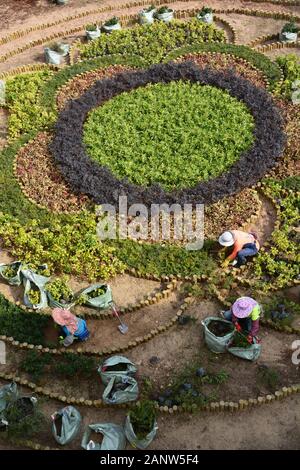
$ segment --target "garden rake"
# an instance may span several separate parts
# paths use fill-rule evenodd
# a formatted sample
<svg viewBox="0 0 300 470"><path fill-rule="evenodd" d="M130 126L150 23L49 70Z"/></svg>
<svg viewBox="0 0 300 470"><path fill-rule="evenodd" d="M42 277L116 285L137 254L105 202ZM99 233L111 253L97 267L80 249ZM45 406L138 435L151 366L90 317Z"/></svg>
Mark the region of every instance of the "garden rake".
<svg viewBox="0 0 300 470"><path fill-rule="evenodd" d="M119 331L123 334L126 334L128 331L128 326L124 323L122 321L116 308L116 307L112 301L111 306L111 308L113 312L113 313L120 323L120 325L118 327Z"/></svg>

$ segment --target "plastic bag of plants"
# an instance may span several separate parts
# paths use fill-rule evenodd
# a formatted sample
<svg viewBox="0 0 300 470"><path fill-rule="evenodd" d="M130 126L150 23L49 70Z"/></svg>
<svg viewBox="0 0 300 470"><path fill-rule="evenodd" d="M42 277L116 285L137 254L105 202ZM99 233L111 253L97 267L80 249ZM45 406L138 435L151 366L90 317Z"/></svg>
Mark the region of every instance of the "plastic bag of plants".
<svg viewBox="0 0 300 470"><path fill-rule="evenodd" d="M125 357L116 355L111 357L107 359L99 366L98 371L100 375L103 384L106 386L112 377L118 377L127 375L128 376L132 376L136 373L137 369L135 365L131 361Z"/></svg>
<svg viewBox="0 0 300 470"><path fill-rule="evenodd" d="M34 414L37 401L36 397L30 396L22 396L13 401L9 403L5 412L5 416L7 419L9 425L11 420L17 423Z"/></svg>
<svg viewBox="0 0 300 470"><path fill-rule="evenodd" d="M138 396L138 385L136 380L132 377L124 375L126 376L112 377L106 387L103 393L103 401L107 404L120 404L125 403L136 400Z"/></svg>
<svg viewBox="0 0 300 470"><path fill-rule="evenodd" d="M205 341L208 347L212 352L217 353L225 353L229 344L230 344L234 335L235 331L234 325L229 321L216 317L207 317L202 323L204 329L204 333Z"/></svg>
<svg viewBox="0 0 300 470"><path fill-rule="evenodd" d="M123 427L115 424L109 423L104 423L102 424L92 424L88 426L84 433L81 444L82 447L87 450L124 450L126 445L126 440ZM96 437L94 441L93 439L92 433L96 433L99 435L96 443Z"/></svg>
<svg viewBox="0 0 300 470"><path fill-rule="evenodd" d="M34 272L33 270L29 269L22 269L21 272L23 276L24 294L24 303L27 307L35 309L41 309L46 308L48 304L47 295L44 288L45 284L49 281L49 277L43 276Z"/></svg>
<svg viewBox="0 0 300 470"><path fill-rule="evenodd" d="M66 279L62 277L49 282L46 284L45 289L47 295L49 306L53 308L69 308L74 300L74 294L72 290L68 287Z"/></svg>
<svg viewBox="0 0 300 470"><path fill-rule="evenodd" d="M252 345L250 344L245 336L237 332L236 332L231 343L228 348L228 352L238 357L251 361L256 361L260 355L261 351L261 344L257 343L254 337Z"/></svg>
<svg viewBox="0 0 300 470"><path fill-rule="evenodd" d="M83 300L83 304L95 308L104 309L109 307L112 301L112 292L110 286L106 284L93 284L87 288L82 290L79 295Z"/></svg>
<svg viewBox="0 0 300 470"><path fill-rule="evenodd" d="M36 310L45 308L48 306L47 295L45 291L41 288L37 286L32 282L28 279L24 279L24 305L28 307Z"/></svg>
<svg viewBox="0 0 300 470"><path fill-rule="evenodd" d="M154 439L156 435L158 427L156 420L156 412L154 403L149 401L145 401L137 404L129 413L126 418L125 425L125 434L127 439L134 448L142 449L146 449Z"/></svg>
<svg viewBox="0 0 300 470"><path fill-rule="evenodd" d="M80 428L82 419L80 414L78 410L72 406L66 406L52 415L52 421L53 419L52 428L52 432L55 439L60 445L64 445L70 442L78 435Z"/></svg>
<svg viewBox="0 0 300 470"><path fill-rule="evenodd" d="M9 403L16 401L18 397L18 391L17 384L13 382L12 383L5 385L4 386L0 388L0 417L2 417L2 415Z"/></svg>
<svg viewBox="0 0 300 470"><path fill-rule="evenodd" d="M0 276L11 285L17 285L17 286L21 285L22 280L21 273L22 263L18 261L7 264L0 264Z"/></svg>

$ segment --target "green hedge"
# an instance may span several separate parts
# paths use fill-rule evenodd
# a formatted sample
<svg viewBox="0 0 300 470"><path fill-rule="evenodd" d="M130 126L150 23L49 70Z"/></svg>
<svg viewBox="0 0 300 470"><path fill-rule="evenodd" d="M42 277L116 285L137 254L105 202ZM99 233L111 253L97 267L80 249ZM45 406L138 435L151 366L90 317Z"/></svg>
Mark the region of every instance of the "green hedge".
<svg viewBox="0 0 300 470"><path fill-rule="evenodd" d="M210 52L214 52L227 54L231 54L246 60L259 70L262 71L270 83L272 89L282 76L280 67L266 56L246 46L242 45L211 43L203 43L201 44L196 44L179 48L172 51L165 57L163 61L166 62L174 60L180 56L192 53Z"/></svg>
<svg viewBox="0 0 300 470"><path fill-rule="evenodd" d="M24 311L9 301L0 293L0 335L5 335L21 342L26 342L38 345L40 344L45 345L44 336L44 330L46 327L49 320L46 316L43 316Z"/></svg>
<svg viewBox="0 0 300 470"><path fill-rule="evenodd" d="M211 42L225 42L225 35L224 31L217 28L213 25L207 25L194 18L187 22L173 21L169 23L157 22L151 25L136 26L132 28L114 32L108 35L104 34L98 39L87 44L80 45L81 57L84 59L90 59L99 56L104 56L110 54L134 54L144 59L147 64L161 61L164 56L170 51L177 47L194 43Z"/></svg>
<svg viewBox="0 0 300 470"><path fill-rule="evenodd" d="M130 240L123 240L121 241L111 242L117 249L118 256L128 267L137 269L141 274L151 273L158 276L169 275L180 275L187 276L209 274L216 268L216 264L214 260L208 253L210 247L210 243L206 243L205 247L201 250L197 251L189 251L182 247L172 245L148 244L144 243L140 244Z"/></svg>
<svg viewBox="0 0 300 470"><path fill-rule="evenodd" d="M6 94L7 104L9 111L8 130L9 140L13 141L26 134L42 128L46 128L53 124L55 116L47 111L44 107L39 105L39 91L46 81L52 77L54 72L49 70L45 70L31 73L21 74L7 80L6 83Z"/></svg>

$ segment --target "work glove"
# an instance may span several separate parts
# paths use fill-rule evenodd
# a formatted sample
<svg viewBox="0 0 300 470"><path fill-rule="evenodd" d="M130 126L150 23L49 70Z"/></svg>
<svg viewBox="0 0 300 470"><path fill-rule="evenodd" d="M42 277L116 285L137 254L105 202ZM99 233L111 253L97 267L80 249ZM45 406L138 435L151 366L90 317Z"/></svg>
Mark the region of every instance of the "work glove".
<svg viewBox="0 0 300 470"><path fill-rule="evenodd" d="M250 333L247 337L247 339L248 343L253 344L253 337Z"/></svg>
<svg viewBox="0 0 300 470"><path fill-rule="evenodd" d="M222 264L221 266L224 268L228 266L230 262L230 260L229 259L225 259L225 260Z"/></svg>
<svg viewBox="0 0 300 470"><path fill-rule="evenodd" d="M237 322L234 323L235 329L239 332L243 331L242 330L242 329L239 323Z"/></svg>
<svg viewBox="0 0 300 470"><path fill-rule="evenodd" d="M260 344L261 343L261 339L258 337L257 336L253 337L255 340L257 344Z"/></svg>

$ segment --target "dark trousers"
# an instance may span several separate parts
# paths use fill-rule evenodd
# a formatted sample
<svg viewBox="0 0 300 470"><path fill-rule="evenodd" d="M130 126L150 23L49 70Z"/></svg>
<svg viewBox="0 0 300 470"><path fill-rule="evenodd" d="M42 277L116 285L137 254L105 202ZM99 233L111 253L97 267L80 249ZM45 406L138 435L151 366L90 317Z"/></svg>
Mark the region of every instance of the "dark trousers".
<svg viewBox="0 0 300 470"><path fill-rule="evenodd" d="M248 243L243 246L243 248L238 252L237 257L237 263L236 267L240 267L240 266L245 264L246 263L246 259L247 257L251 257L257 254L258 252L258 250L255 243Z"/></svg>

